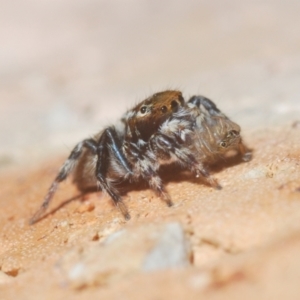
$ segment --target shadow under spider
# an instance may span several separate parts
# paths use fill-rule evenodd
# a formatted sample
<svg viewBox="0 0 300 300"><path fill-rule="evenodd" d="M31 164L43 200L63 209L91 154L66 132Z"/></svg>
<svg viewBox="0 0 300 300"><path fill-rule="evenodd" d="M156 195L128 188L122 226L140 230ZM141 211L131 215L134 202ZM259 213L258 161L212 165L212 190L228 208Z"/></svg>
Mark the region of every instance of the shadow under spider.
<svg viewBox="0 0 300 300"><path fill-rule="evenodd" d="M195 177L188 171L184 169L177 165L168 165L160 167L159 174L165 184L171 182L180 182L185 181L193 183L197 183L205 185L209 187L211 186L203 177L203 180ZM68 199L64 201L55 208L48 212L44 214L39 218L32 223L33 224L37 223L51 215L55 213L59 210L73 201L81 198L81 202L85 201L84 197L89 194L94 193L101 191L95 187L86 190L79 194ZM131 182L128 180L123 181L123 182L115 184L121 196L126 196L129 192L133 190L137 191L141 191L149 189L148 183L143 181L135 182ZM213 174L221 171L226 168L229 168L242 163L241 159L239 155L223 158L210 165L210 170Z"/></svg>
<svg viewBox="0 0 300 300"><path fill-rule="evenodd" d="M64 201L55 208L48 212L42 215L33 222L30 222L30 225L36 224L37 223L51 215L55 213L63 207L75 200L80 198L87 194L86 193L83 193L76 195Z"/></svg>

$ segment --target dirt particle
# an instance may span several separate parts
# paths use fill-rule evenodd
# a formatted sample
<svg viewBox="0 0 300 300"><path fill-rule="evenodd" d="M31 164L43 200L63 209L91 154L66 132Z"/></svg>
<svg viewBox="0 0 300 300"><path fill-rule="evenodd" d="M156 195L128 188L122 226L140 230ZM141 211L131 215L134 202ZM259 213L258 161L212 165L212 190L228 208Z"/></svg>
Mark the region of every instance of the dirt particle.
<svg viewBox="0 0 300 300"><path fill-rule="evenodd" d="M12 269L8 271L5 271L4 273L9 276L12 277L17 277L19 273L20 270L16 268L17 269Z"/></svg>

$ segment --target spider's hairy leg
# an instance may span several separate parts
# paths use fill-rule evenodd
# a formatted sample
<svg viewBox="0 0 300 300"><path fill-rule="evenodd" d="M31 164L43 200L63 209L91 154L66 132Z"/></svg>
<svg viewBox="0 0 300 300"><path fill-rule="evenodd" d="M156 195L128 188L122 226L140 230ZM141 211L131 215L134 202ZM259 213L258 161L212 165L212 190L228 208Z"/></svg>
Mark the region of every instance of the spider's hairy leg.
<svg viewBox="0 0 300 300"><path fill-rule="evenodd" d="M191 153L186 153L182 150L180 150L176 149L175 154L183 165L193 173L195 174L196 178L199 178L200 176L204 177L207 182L214 188L219 190L223 188L221 186L218 182L213 176L211 176L209 172L202 163L198 162L195 156Z"/></svg>
<svg viewBox="0 0 300 300"><path fill-rule="evenodd" d="M180 164L191 171L195 174L198 179L201 174L212 187L217 189L221 189L221 187L217 181L217 180L212 177L208 171L203 165L203 164L198 161L192 151L182 145L185 141L180 141L180 136L175 137L175 136L171 137L163 134L160 134L155 137L156 142L159 146L161 151L172 153L175 155Z"/></svg>
<svg viewBox="0 0 300 300"><path fill-rule="evenodd" d="M188 103L191 103L195 105L199 108L200 108L201 104L208 111L210 115L214 115L214 116L222 114L220 110L217 107L214 102L207 98L203 96L199 95L195 96L193 96L189 99Z"/></svg>
<svg viewBox="0 0 300 300"><path fill-rule="evenodd" d="M164 187L161 179L156 172L152 172L152 174L145 177L148 182L151 189L155 191L155 192L169 207L173 205L171 198L167 192Z"/></svg>
<svg viewBox="0 0 300 300"><path fill-rule="evenodd" d="M202 175L205 179L210 185L211 186L216 189L221 190L222 188L222 187L214 177L210 175L209 171L202 165L198 165L197 169L195 169L195 173L197 178L200 176L198 175Z"/></svg>
<svg viewBox="0 0 300 300"><path fill-rule="evenodd" d="M33 216L30 221L31 225L35 223L42 215L49 205L57 189L60 182L64 181L73 170L77 162L81 155L84 148L86 148L96 155L97 145L95 140L91 139L85 139L76 145L70 154L68 158L64 163L55 179L51 185L47 193L41 206L37 212Z"/></svg>
<svg viewBox="0 0 300 300"><path fill-rule="evenodd" d="M117 190L110 185L106 177L109 165L110 159L110 150L118 161L123 167L128 174L132 174L132 169L130 165L124 155L121 149L121 142L114 127L108 127L103 133L100 138L98 142L97 149L97 154L98 158L96 168L96 176L98 183L102 190L106 191L120 210L126 220L130 220L130 215Z"/></svg>

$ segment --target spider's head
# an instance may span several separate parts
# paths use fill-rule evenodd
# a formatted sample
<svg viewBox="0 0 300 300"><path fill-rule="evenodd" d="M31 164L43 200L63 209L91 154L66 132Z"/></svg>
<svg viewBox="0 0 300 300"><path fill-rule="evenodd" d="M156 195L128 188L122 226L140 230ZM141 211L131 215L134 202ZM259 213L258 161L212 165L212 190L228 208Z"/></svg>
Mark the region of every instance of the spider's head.
<svg viewBox="0 0 300 300"><path fill-rule="evenodd" d="M163 122L172 116L172 114L178 111L180 107L184 107L185 103L183 98L181 92L168 90L163 92L157 93L143 101L131 110L127 112L124 119L128 126L132 135L142 139L146 141L156 132Z"/></svg>

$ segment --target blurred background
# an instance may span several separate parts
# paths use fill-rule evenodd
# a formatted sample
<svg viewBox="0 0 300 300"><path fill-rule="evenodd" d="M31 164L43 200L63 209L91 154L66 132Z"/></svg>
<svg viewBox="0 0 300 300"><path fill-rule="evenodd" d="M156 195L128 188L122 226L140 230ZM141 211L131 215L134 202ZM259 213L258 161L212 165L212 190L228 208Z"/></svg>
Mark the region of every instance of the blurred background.
<svg viewBox="0 0 300 300"><path fill-rule="evenodd" d="M182 90L186 98L195 94L203 94L214 100L225 113L241 125L244 133L292 123L300 118L300 0L245 1L235 0L222 1L120 0L42 0L0 0L0 169L22 163L31 163L52 158L59 154L66 155L78 141L95 133L103 127L114 123L127 109L152 93L170 88Z"/></svg>

